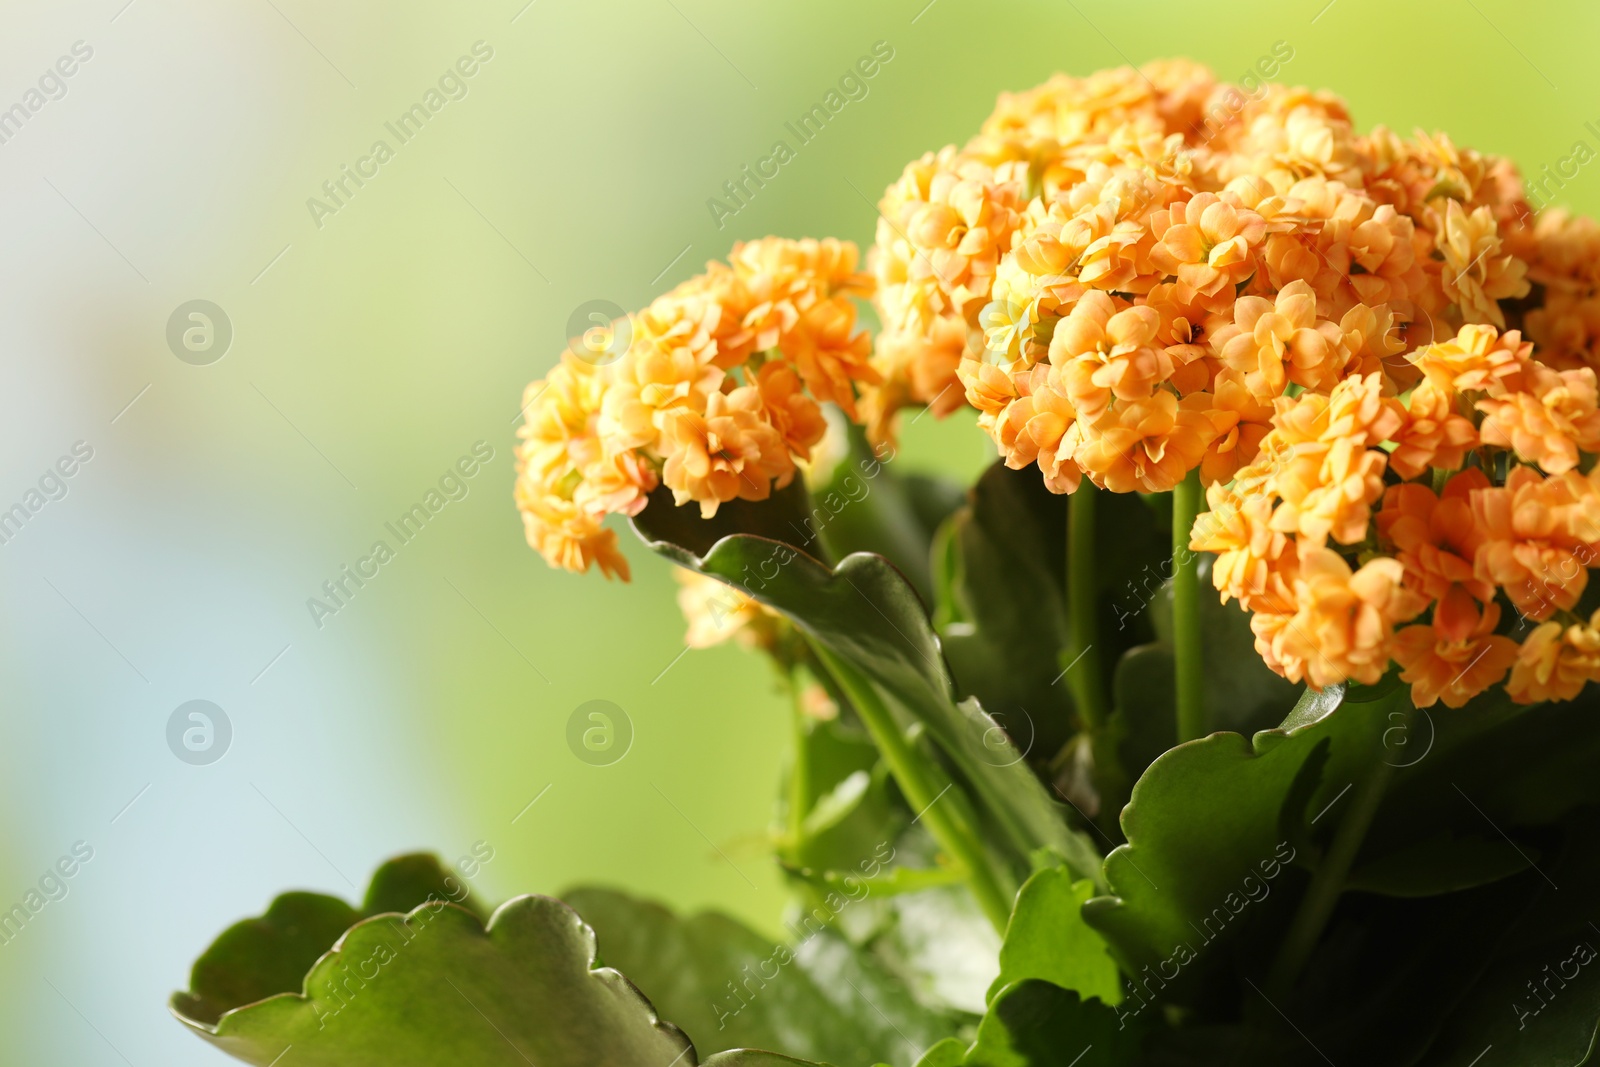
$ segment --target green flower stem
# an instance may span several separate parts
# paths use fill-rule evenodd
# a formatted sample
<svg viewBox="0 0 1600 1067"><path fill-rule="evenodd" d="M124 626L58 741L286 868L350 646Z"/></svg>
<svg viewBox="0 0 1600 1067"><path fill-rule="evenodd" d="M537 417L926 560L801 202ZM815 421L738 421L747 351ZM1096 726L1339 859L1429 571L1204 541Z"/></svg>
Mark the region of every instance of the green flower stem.
<svg viewBox="0 0 1600 1067"><path fill-rule="evenodd" d="M813 649L846 695L866 727L887 766L908 801L943 850L955 860L965 872L970 889L987 918L1003 937L1010 916L1011 899L992 869L978 834L944 793L961 788L953 784L938 786L943 774L914 748L872 686L855 668L817 643Z"/></svg>
<svg viewBox="0 0 1600 1067"><path fill-rule="evenodd" d="M791 698L791 706L793 755L790 768L787 804L789 845L793 855L798 858L804 839L804 825L806 814L806 802L811 790L808 751L808 728L806 716L802 708L802 681L798 670L789 670L787 677Z"/></svg>
<svg viewBox="0 0 1600 1067"><path fill-rule="evenodd" d="M1177 739L1180 743L1204 736L1208 730L1204 696L1204 670L1198 565L1200 556L1189 547L1191 531L1200 510L1202 495L1198 468L1174 488L1172 495L1173 606L1173 626L1176 665Z"/></svg>
<svg viewBox="0 0 1600 1067"><path fill-rule="evenodd" d="M1101 667L1101 656L1093 649L1098 640L1098 596L1099 576L1096 571L1096 495L1100 490L1085 479L1068 501L1067 558L1067 642L1062 664L1084 730L1093 733L1102 728L1109 718L1110 704Z"/></svg>
<svg viewBox="0 0 1600 1067"><path fill-rule="evenodd" d="M1356 785L1329 847L1314 874L1268 976L1267 989L1272 996L1288 992L1313 952L1343 891L1347 877L1382 801L1396 768L1386 760L1380 759ZM1402 715L1398 725L1390 729L1408 729L1412 716L1408 687L1402 687L1394 698L1363 707L1357 704L1344 710L1380 714L1397 705Z"/></svg>

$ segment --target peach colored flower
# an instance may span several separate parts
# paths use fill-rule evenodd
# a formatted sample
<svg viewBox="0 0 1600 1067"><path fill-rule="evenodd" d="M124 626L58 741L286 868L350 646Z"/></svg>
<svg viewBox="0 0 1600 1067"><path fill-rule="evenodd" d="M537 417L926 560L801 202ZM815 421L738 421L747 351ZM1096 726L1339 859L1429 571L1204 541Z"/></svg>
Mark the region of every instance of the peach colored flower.
<svg viewBox="0 0 1600 1067"><path fill-rule="evenodd" d="M1224 371L1215 378L1210 415L1219 435L1202 459L1201 480L1205 485L1231 480L1240 469L1254 462L1262 443L1271 430L1272 407L1253 396L1243 383L1243 376L1236 371Z"/></svg>
<svg viewBox="0 0 1600 1067"><path fill-rule="evenodd" d="M661 445L665 457L661 481L673 491L676 504L698 501L702 518L714 517L720 504L732 499L765 500L773 488L786 486L796 470L781 433L765 418L762 395L755 386L745 386L726 394L713 394L703 415L690 411L677 411L664 428Z"/></svg>
<svg viewBox="0 0 1600 1067"><path fill-rule="evenodd" d="M1308 283L1297 280L1289 283L1273 300L1255 296L1240 297L1233 307L1233 322L1216 331L1210 341L1224 365L1243 374L1246 387L1259 399L1267 402L1282 394L1289 380L1310 389L1331 390L1344 361L1337 356L1338 326L1317 318L1317 300Z"/></svg>
<svg viewBox="0 0 1600 1067"><path fill-rule="evenodd" d="M1342 544L1356 544L1366 539L1371 507L1384 492L1383 476L1388 456L1376 446L1390 438L1403 422L1404 412L1396 400L1381 396L1381 378L1377 374L1343 380L1327 398L1313 393L1279 400L1273 420L1275 429L1268 441L1278 437L1283 453L1275 460L1270 477L1270 489L1283 500L1272 516L1275 530L1296 534L1319 548L1330 537Z"/></svg>
<svg viewBox="0 0 1600 1067"><path fill-rule="evenodd" d="M1520 332L1513 330L1500 335L1493 326L1470 324L1462 327L1456 338L1430 344L1408 353L1408 357L1436 387L1449 393L1483 393L1491 397L1522 390L1524 371L1532 359L1532 345L1521 340Z"/></svg>
<svg viewBox="0 0 1600 1067"><path fill-rule="evenodd" d="M1589 681L1600 680L1600 611L1587 621L1565 626L1558 622L1547 622L1535 629L1521 645L1506 690L1516 703L1527 704L1553 700L1562 701L1574 699Z"/></svg>
<svg viewBox="0 0 1600 1067"><path fill-rule="evenodd" d="M910 405L923 404L936 417L945 417L965 404L965 394L957 372L963 359L969 356L968 342L969 328L965 320L950 314L932 320L925 336L903 331L883 331L877 337L872 362L881 379L879 384L861 389L859 415L873 443L895 440L899 411Z"/></svg>
<svg viewBox="0 0 1600 1067"><path fill-rule="evenodd" d="M1198 465L1208 445L1217 437L1217 427L1208 416L1209 397L1201 395L1180 400L1170 392L1160 390L1148 399L1118 403L1084 431L1084 441L1074 452L1075 461L1095 484L1115 492L1164 492L1170 490Z"/></svg>
<svg viewBox="0 0 1600 1067"><path fill-rule="evenodd" d="M1579 451L1600 452L1600 394L1597 390L1595 370L1587 368L1559 372L1532 361L1523 376L1527 391L1510 392L1499 398L1484 399L1475 406L1486 415L1479 431L1483 444L1513 449L1522 461L1536 464L1550 474L1562 474L1578 465Z"/></svg>
<svg viewBox="0 0 1600 1067"><path fill-rule="evenodd" d="M1083 438L1077 414L1063 386L1060 367L1037 363L1028 373L1017 375L1020 397L1009 406L997 428L997 442L1008 466L1016 470L1037 462L1047 488L1055 494L1075 492L1081 482L1082 470L1073 457Z"/></svg>
<svg viewBox="0 0 1600 1067"><path fill-rule="evenodd" d="M1600 547L1585 538L1593 523L1583 522L1585 501L1593 499L1597 491L1593 483L1573 471L1547 480L1531 467L1516 466L1502 487L1476 489L1471 494L1472 517L1482 537L1474 559L1474 576L1502 587L1523 616L1543 621L1557 610L1571 610L1587 585L1587 569Z"/></svg>
<svg viewBox="0 0 1600 1067"><path fill-rule="evenodd" d="M779 337L778 348L791 362L815 399L836 403L851 419L856 419L855 387L877 385L881 377L871 364L871 340L865 331L857 332L856 310L846 299L836 299L816 304L802 312L791 328Z"/></svg>
<svg viewBox="0 0 1600 1067"><path fill-rule="evenodd" d="M1389 467L1405 479L1415 478L1431 467L1452 471L1460 467L1468 450L1477 444L1478 433L1471 420L1453 410L1454 393L1430 380L1424 380L1411 393L1404 423L1393 435L1397 446L1390 455Z"/></svg>
<svg viewBox="0 0 1600 1067"><path fill-rule="evenodd" d="M879 286L879 305L885 327L922 335L934 319L947 315L966 317L989 299L996 266L1010 244L1024 205L1023 189L1011 166L994 167L951 146L908 164L900 179L888 188L881 203L873 263Z"/></svg>
<svg viewBox="0 0 1600 1067"><path fill-rule="evenodd" d="M1416 708L1427 708L1442 700L1447 707L1458 708L1503 679L1518 656L1518 646L1512 639L1493 633L1500 619L1500 607L1491 602L1479 613L1475 606L1471 610L1471 626L1463 636L1452 636L1442 631L1436 623L1409 626L1397 631L1393 644L1393 656L1403 669L1399 678L1412 686L1412 702Z"/></svg>
<svg viewBox="0 0 1600 1067"><path fill-rule="evenodd" d="M1151 231L1158 241L1150 253L1155 264L1177 278L1181 291L1214 301L1231 299L1231 288L1245 281L1256 270L1256 249L1266 235L1266 222L1255 211L1236 205L1236 198L1223 199L1212 193L1199 193L1188 201L1157 212L1151 221Z"/></svg>
<svg viewBox="0 0 1600 1067"><path fill-rule="evenodd" d="M1293 682L1305 681L1316 689L1347 680L1374 685L1388 667L1395 624L1413 618L1423 605L1402 587L1402 566L1394 559L1375 558L1355 572L1337 552L1301 544L1294 585L1295 609L1293 613L1258 613L1251 619L1259 650L1267 664Z"/></svg>
<svg viewBox="0 0 1600 1067"><path fill-rule="evenodd" d="M526 483L518 481L514 494L523 520L527 542L553 567L579 573L586 572L591 565L597 565L606 578L619 577L626 582L630 577L630 568L618 545L615 531L604 527L599 518L569 500L534 491Z"/></svg>
<svg viewBox="0 0 1600 1067"><path fill-rule="evenodd" d="M1459 306L1462 315L1468 323L1488 323L1504 330L1506 321L1497 301L1527 296L1531 284L1526 280L1527 265L1513 255L1502 252L1498 224L1489 206L1480 206L1467 215L1458 200L1447 199L1444 216L1436 234L1437 247L1443 258L1441 281L1445 295Z"/></svg>
<svg viewBox="0 0 1600 1067"><path fill-rule="evenodd" d="M703 411L709 396L719 390L726 374L708 359L715 350L684 345L667 345L651 337L638 338L611 370L603 397L598 432L610 450L652 447L674 410Z"/></svg>
<svg viewBox="0 0 1600 1067"><path fill-rule="evenodd" d="M1494 598L1495 585L1475 575L1474 560L1485 535L1477 528L1471 502L1473 492L1490 487L1489 479L1480 469L1472 468L1452 476L1440 497L1427 486L1411 482L1387 487L1376 522L1381 539L1395 549L1395 555L1404 568L1406 585L1430 600L1443 600L1454 586L1460 586L1482 603Z"/></svg>
<svg viewBox="0 0 1600 1067"><path fill-rule="evenodd" d="M778 643L788 625L783 616L758 602L736 587L714 578L681 568L674 568L674 575L679 584L677 603L688 625L684 643L690 648L701 649L715 646L731 639L749 648L771 649Z"/></svg>
<svg viewBox="0 0 1600 1067"><path fill-rule="evenodd" d="M756 371L754 385L760 396L767 420L780 434L790 453L799 459L810 460L812 448L821 441L827 429L827 422L818 403L803 391L801 380L791 366L779 361L767 361Z"/></svg>
<svg viewBox="0 0 1600 1067"><path fill-rule="evenodd" d="M1165 351L1153 346L1160 323L1159 313L1149 307L1119 307L1107 293L1095 291L1086 294L1056 326L1049 350L1049 361L1060 369L1065 390L1080 418L1093 421L1099 418L1115 398L1122 401L1146 399L1172 372L1172 363Z"/></svg>
<svg viewBox="0 0 1600 1067"><path fill-rule="evenodd" d="M1263 492L1238 492L1219 483L1207 488L1208 510L1196 517L1189 548L1216 554L1211 578L1224 603L1235 598L1248 611L1291 612L1295 604L1292 584L1298 560L1290 538L1271 527L1272 498Z"/></svg>

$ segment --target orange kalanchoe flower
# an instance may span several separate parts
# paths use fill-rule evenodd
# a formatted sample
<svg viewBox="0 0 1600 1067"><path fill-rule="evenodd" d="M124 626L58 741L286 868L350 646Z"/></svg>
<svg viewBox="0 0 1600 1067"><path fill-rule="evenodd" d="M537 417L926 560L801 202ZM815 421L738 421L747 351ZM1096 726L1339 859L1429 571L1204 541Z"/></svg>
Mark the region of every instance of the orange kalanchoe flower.
<svg viewBox="0 0 1600 1067"><path fill-rule="evenodd" d="M1455 338L1431 344L1408 354L1409 358L1435 386L1451 395L1458 393L1482 393L1494 398L1523 389L1523 372L1531 358L1533 344L1521 341L1520 332L1512 330L1500 335L1492 326L1482 325L1463 326Z"/></svg>
<svg viewBox="0 0 1600 1067"><path fill-rule="evenodd" d="M777 644L788 624L783 616L761 604L730 584L683 568L675 568L674 574L679 584L677 603L688 625L684 643L690 648L701 649L715 646L731 639L746 647L770 649Z"/></svg>
<svg viewBox="0 0 1600 1067"><path fill-rule="evenodd" d="M1559 475L1577 466L1580 450L1593 453L1600 450L1600 393L1597 389L1595 371L1587 368L1559 372L1532 362L1524 376L1527 391L1511 392L1500 398L1480 401L1476 407L1486 415L1479 432L1483 443L1513 450L1523 461L1535 464L1548 473Z"/></svg>
<svg viewBox="0 0 1600 1067"><path fill-rule="evenodd" d="M1517 655L1506 689L1514 702L1525 704L1554 700L1572 700L1589 681L1600 681L1600 610L1585 623L1580 622L1565 626L1558 622L1547 622L1535 629L1524 642Z"/></svg>
<svg viewBox="0 0 1600 1067"><path fill-rule="evenodd" d="M1519 466L1512 469L1504 487L1479 489L1471 493L1472 516L1482 538L1474 560L1475 577L1501 586L1521 614L1535 620L1546 620L1556 611L1574 608L1587 583L1587 566L1598 558L1600 546L1587 538L1594 532L1592 520L1587 520L1599 491L1593 481L1572 471L1548 480L1531 467Z"/></svg>
<svg viewBox="0 0 1600 1067"><path fill-rule="evenodd" d="M1396 557L1405 569L1406 585L1429 600L1446 601L1454 588L1460 588L1478 601L1486 603L1493 599L1496 585L1477 576L1473 564L1485 536L1476 526L1471 502L1473 492L1491 487L1489 479L1481 470L1471 468L1452 477L1440 497L1424 484L1405 483L1388 487L1375 523L1382 539L1396 549ZM1452 629L1453 639L1464 639L1464 634Z"/></svg>
<svg viewBox="0 0 1600 1067"><path fill-rule="evenodd" d="M1494 632L1500 618L1500 605L1490 603L1479 612L1469 599L1471 624L1463 635L1453 636L1443 631L1438 623L1409 626L1397 631L1392 654L1403 669L1399 679L1412 686L1412 704L1418 708L1427 708L1442 700L1447 707L1458 708L1503 679L1519 654L1516 642Z"/></svg>
<svg viewBox="0 0 1600 1067"><path fill-rule="evenodd" d="M859 331L852 297L870 294L875 281L857 269L858 252L848 242L769 238L735 246L727 264L710 263L706 273L682 284L627 321L628 348L617 356L572 347L544 380L530 385L524 397L525 424L518 431L516 498L528 540L552 565L580 572L597 563L605 575L629 576L614 533L603 525L607 514L636 515L659 484L668 487L679 505L695 502L706 517L729 499L761 500L788 484L826 430L821 403L830 401L853 414L857 391L878 382L866 333Z"/></svg>
<svg viewBox="0 0 1600 1067"><path fill-rule="evenodd" d="M1423 604L1403 587L1403 567L1393 559L1373 559L1354 572L1338 552L1301 545L1294 585L1295 610L1291 613L1258 613L1251 619L1257 648L1267 665L1293 682L1305 681L1316 689L1348 680L1375 685L1389 666L1395 624L1415 617Z"/></svg>
<svg viewBox="0 0 1600 1067"><path fill-rule="evenodd" d="M1088 292L1057 325L1049 350L1049 361L1061 369L1066 391L1080 417L1091 422L1101 418L1114 397L1121 400L1148 399L1173 370L1170 355L1153 345L1160 326L1159 314L1150 307L1129 307L1119 310L1112 297L1100 291Z"/></svg>
<svg viewBox="0 0 1600 1067"><path fill-rule="evenodd" d="M1185 298L1198 297L1219 308L1232 302L1232 288L1247 280L1256 268L1255 253L1266 234L1266 222L1258 213L1240 205L1232 194L1201 193L1186 202L1158 212L1151 220L1151 231L1157 242L1150 255L1155 264L1178 279L1179 291Z"/></svg>
<svg viewBox="0 0 1600 1067"><path fill-rule="evenodd" d="M1390 455L1389 467L1403 478L1415 478L1431 467L1454 471L1462 465L1467 451L1478 443L1478 433L1471 420L1453 411L1453 393L1430 380L1423 380L1410 394L1404 424L1393 434L1397 445Z"/></svg>

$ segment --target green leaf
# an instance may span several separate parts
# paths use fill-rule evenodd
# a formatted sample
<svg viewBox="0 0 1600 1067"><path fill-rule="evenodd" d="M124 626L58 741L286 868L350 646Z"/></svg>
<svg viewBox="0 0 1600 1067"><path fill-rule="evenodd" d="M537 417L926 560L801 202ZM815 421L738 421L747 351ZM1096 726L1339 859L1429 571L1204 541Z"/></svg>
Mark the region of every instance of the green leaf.
<svg viewBox="0 0 1600 1067"><path fill-rule="evenodd" d="M306 892L288 892L276 898L263 916L239 922L221 934L192 967L190 991L174 994L173 1010L199 1023L214 1024L229 1009L264 999L275 994L298 991L311 965L362 916L346 902L330 896Z"/></svg>
<svg viewBox="0 0 1600 1067"><path fill-rule="evenodd" d="M471 895L465 883L455 874L446 870L435 855L428 853L415 853L394 858L379 866L371 879L362 907L363 915L370 916L387 912L406 913L429 899L448 901L459 904L486 922L491 912Z"/></svg>
<svg viewBox="0 0 1600 1067"><path fill-rule="evenodd" d="M1039 979L1113 1006L1122 1002L1121 974L1106 950L1104 939L1082 919L1081 906L1093 895L1095 886L1087 880L1073 881L1069 871L1059 866L1038 871L1024 884L1018 896L1000 954L1000 973L990 990L990 999L1002 989L1027 979Z"/></svg>
<svg viewBox="0 0 1600 1067"><path fill-rule="evenodd" d="M911 814L897 795L876 750L865 734L835 721L810 724L804 737L810 789L800 840L785 850L785 860L796 869L852 872L881 843L896 840Z"/></svg>
<svg viewBox="0 0 1600 1067"><path fill-rule="evenodd" d="M189 992L174 994L174 1009L190 1019L214 1024L225 1011L278 994L299 991L308 970L356 920L385 912L406 912L429 900L461 902L481 918L486 914L454 875L447 873L435 855L420 853L400 856L383 863L375 873L361 911L336 897L306 892L288 892L277 897L263 916L239 922L223 933L193 965Z"/></svg>
<svg viewBox="0 0 1600 1067"><path fill-rule="evenodd" d="M1600 910L1600 833L1594 808L1568 819L1565 845L1537 878L1538 895L1508 934L1492 966L1447 1020L1423 1064L1432 1067L1468 1062L1481 1054L1477 1067L1572 1067L1589 1062L1600 1038L1600 934L1590 917Z"/></svg>
<svg viewBox="0 0 1600 1067"><path fill-rule="evenodd" d="M923 598L931 597L930 542L945 517L963 502L963 489L947 481L923 475L902 476L894 469L895 452L886 444L873 449L859 426L848 426L849 453L832 471L827 483L813 490L807 532L822 539L834 559L862 550L886 557L904 574ZM790 542L813 553L810 543Z"/></svg>
<svg viewBox="0 0 1600 1067"><path fill-rule="evenodd" d="M1406 897L1434 896L1489 883L1525 871L1535 860L1502 837L1461 836L1445 831L1412 843L1403 849L1378 856L1355 866L1346 882L1346 889Z"/></svg>
<svg viewBox="0 0 1600 1067"><path fill-rule="evenodd" d="M337 898L305 893L284 893L262 917L230 927L195 964L191 991L173 996L171 1010L188 1028L235 1057L260 1066L286 1061L308 1067L429 1067L452 1062L484 1067L578 1067L601 1063L680 1064L687 1067L777 1067L808 1062L772 1053L730 1049L702 1061L679 1028L660 1020L649 1002L619 971L597 965L594 933L571 908L549 897L520 896L498 909L486 924L476 911L444 899L453 896L472 903L457 880L431 855L417 854L392 859L377 870L366 896L367 918ZM837 961L816 953L831 976L845 972Z"/></svg>
<svg viewBox="0 0 1600 1067"><path fill-rule="evenodd" d="M1025 751L1042 762L1051 760L1076 730L1069 687L1060 683L1060 655L1067 646L1065 535L1070 497L1049 493L1035 470L1014 471L997 462L984 473L972 490L970 505L952 517L947 534L944 580L935 585L950 602L937 605L941 635L961 692L976 696ZM1156 575L1167 552L1159 517L1137 497L1106 494L1096 514L1099 584L1097 590L1100 637L1092 654L1101 657L1107 677L1123 651L1153 636L1134 592L1142 575Z"/></svg>
<svg viewBox="0 0 1600 1067"><path fill-rule="evenodd" d="M924 1010L899 983L835 932L843 913L866 900L864 883L855 883L853 897L835 892L794 923L795 944L777 945L722 915L708 912L680 920L662 907L604 889L576 889L565 897L597 933L604 961L629 975L661 1013L683 1028L701 1052L741 1047L779 1048L800 1056L848 1064L876 1062L909 1063L919 1050L953 1032L957 1021L951 1015Z"/></svg>
<svg viewBox="0 0 1600 1067"><path fill-rule="evenodd" d="M647 1000L617 971L594 967L594 936L571 909L551 898L524 895L497 909L486 929L474 914L454 904L422 905L406 916L382 915L359 922L305 976L304 993L282 993L230 1011L213 1024L175 1012L194 1031L236 1058L265 1067L293 1049L292 1062L303 1067L433 1067L448 1062L480 1067L589 1067L597 1063L695 1063L694 1055L683 1033L656 1018Z"/></svg>
<svg viewBox="0 0 1600 1067"><path fill-rule="evenodd" d="M930 1048L917 1062L916 1067L962 1067L966 1062L968 1043L957 1038L947 1038Z"/></svg>
<svg viewBox="0 0 1600 1067"><path fill-rule="evenodd" d="M963 1062L974 1067L1130 1067L1137 1063L1144 1026L1125 1026L1117 1010L1041 980L1026 980L1003 989L980 1024L977 1041Z"/></svg>
<svg viewBox="0 0 1600 1067"><path fill-rule="evenodd" d="M1014 748L994 742L996 725L973 701L957 704L941 652L923 605L908 582L883 557L859 553L845 558L835 570L787 544L748 534L725 536L701 556L690 545L663 540L654 501L633 520L636 528L655 550L688 568L734 584L759 601L789 616L815 643L854 667L905 726L920 724L969 785L980 808L999 828L998 845L1007 850L1014 869L1025 872L1030 851L1049 846L1070 859L1080 876L1097 876L1099 859L1090 843L1069 829L1053 801ZM697 535L684 540L701 545L708 538Z"/></svg>
<svg viewBox="0 0 1600 1067"><path fill-rule="evenodd" d="M1085 919L1105 936L1130 972L1137 973L1147 966L1182 969L1191 982L1202 969L1190 965L1195 958L1216 956L1215 946L1234 937L1279 885L1278 880L1304 846L1299 828L1317 816L1305 778L1316 780L1331 763L1364 767L1383 755L1380 739L1385 723L1375 705L1346 702L1333 710L1301 707L1280 729L1259 732L1252 739L1221 732L1171 749L1153 762L1136 784L1121 820L1128 842L1106 858L1106 878L1114 895L1092 899L1084 907ZM1355 779L1343 777L1339 787Z"/></svg>

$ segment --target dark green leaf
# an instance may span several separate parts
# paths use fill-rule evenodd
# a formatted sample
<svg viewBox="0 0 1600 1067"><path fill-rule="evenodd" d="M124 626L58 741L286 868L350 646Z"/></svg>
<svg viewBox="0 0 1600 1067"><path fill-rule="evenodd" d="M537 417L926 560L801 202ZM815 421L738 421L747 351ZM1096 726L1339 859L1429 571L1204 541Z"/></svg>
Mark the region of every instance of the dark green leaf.
<svg viewBox="0 0 1600 1067"><path fill-rule="evenodd" d="M853 554L833 570L791 546L760 537L736 535L723 538L704 556L656 537L652 505L635 519L636 526L656 550L682 565L736 585L756 599L788 615L815 642L859 671L907 726L920 722L971 788L982 812L993 818L1001 834L996 844L1008 850L1014 868L1027 870L1027 855L1037 847L1051 847L1068 858L1081 875L1097 876L1098 858L1091 845L1068 828L1053 801L1013 747L993 744L996 724L973 703L958 704L924 607L907 581L881 556Z"/></svg>
<svg viewBox="0 0 1600 1067"><path fill-rule="evenodd" d="M565 897L597 933L604 962L628 974L660 1012L683 1028L701 1052L743 1047L778 1048L808 1058L853 1065L874 1062L910 1063L918 1051L954 1031L955 1018L922 1009L900 984L837 934L836 925L845 911L865 901L865 885L857 882L854 897L833 893L797 922L793 945L777 945L723 916L712 913L679 919L663 908L603 889L577 889Z"/></svg>
<svg viewBox="0 0 1600 1067"><path fill-rule="evenodd" d="M1191 965L1196 957L1214 957L1214 944L1232 939L1258 911L1287 865L1297 860L1294 827L1317 817L1316 809L1284 810L1292 796L1303 804L1309 795L1301 776L1311 761L1368 766L1381 757L1382 705L1346 703L1335 711L1286 729L1258 732L1252 741L1233 733L1220 733L1173 748L1153 762L1136 784L1121 821L1129 843L1113 851L1106 861L1106 877L1115 896L1096 898L1085 906L1085 919L1104 934L1131 973L1148 966L1183 971L1190 981L1203 969ZM1333 787L1338 790L1355 779L1346 777Z"/></svg>
<svg viewBox="0 0 1600 1067"><path fill-rule="evenodd" d="M386 862L376 870L370 882L363 904L363 915L370 916L386 912L404 913L429 900L445 900L462 905L485 922L491 912L472 896L464 880L444 868L437 857L430 853L417 853L397 857Z"/></svg>
<svg viewBox="0 0 1600 1067"><path fill-rule="evenodd" d="M292 1062L303 1067L435 1067L447 1063L489 1067L590 1067L599 1063L660 1064L697 1062L686 1038L675 1027L658 1021L649 1004L619 972L594 968L594 936L572 910L550 898L525 895L498 909L487 930L471 912L452 904L423 905L406 916L382 915L357 923L305 977L305 993L282 993L227 1013L213 1024L175 1012L190 1028L236 1058L265 1067L292 1049Z"/></svg>
<svg viewBox="0 0 1600 1067"><path fill-rule="evenodd" d="M1001 971L991 989L991 998L1002 989L1027 979L1040 979L1113 1006L1122 1002L1121 976L1100 935L1082 919L1081 906L1094 894L1094 885L1087 880L1073 881L1069 871L1059 866L1038 871L1025 883L1018 896L1000 954Z"/></svg>
<svg viewBox="0 0 1600 1067"><path fill-rule="evenodd" d="M849 454L835 466L826 484L814 490L806 529L808 536L819 536L834 559L859 551L880 554L896 565L924 599L933 596L928 556L933 535L948 514L963 502L963 491L952 483L922 475L901 476L894 467L895 452L886 444L873 449L859 426L849 426ZM810 551L809 544L790 541Z"/></svg>
<svg viewBox="0 0 1600 1067"><path fill-rule="evenodd" d="M311 965L357 920L384 912L407 912L429 900L459 902L483 919L488 913L471 897L464 883L444 869L435 855L420 853L399 856L381 865L374 874L362 909L358 911L338 898L307 892L289 892L277 897L263 916L241 921L223 933L196 962L191 973L191 991L174 995L174 1005L186 1016L205 1023L215 1023L225 1011L280 993L298 992Z"/></svg>
<svg viewBox="0 0 1600 1067"><path fill-rule="evenodd" d="M1143 1026L1125 1026L1116 1009L1043 981L1028 980L1003 989L979 1026L978 1040L963 1062L972 1067L1131 1067L1138 1062Z"/></svg>
<svg viewBox="0 0 1600 1067"><path fill-rule="evenodd" d="M1500 953L1486 973L1448 1019L1424 1063L1425 1067L1446 1067L1482 1056L1476 1067L1572 1067L1589 1062L1600 1034L1600 934L1593 922L1600 913L1600 825L1592 808L1569 820L1564 847L1539 875L1529 875L1539 894L1505 938Z"/></svg>
<svg viewBox="0 0 1600 1067"><path fill-rule="evenodd" d="M361 915L349 904L334 897L306 892L289 892L276 897L264 915L239 922L221 934L192 967L189 992L174 994L174 1010L198 1023L214 1024L225 1011L278 994L299 991L309 968Z"/></svg>

